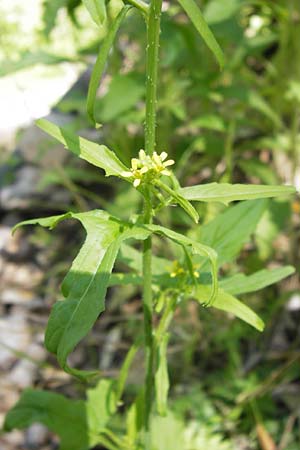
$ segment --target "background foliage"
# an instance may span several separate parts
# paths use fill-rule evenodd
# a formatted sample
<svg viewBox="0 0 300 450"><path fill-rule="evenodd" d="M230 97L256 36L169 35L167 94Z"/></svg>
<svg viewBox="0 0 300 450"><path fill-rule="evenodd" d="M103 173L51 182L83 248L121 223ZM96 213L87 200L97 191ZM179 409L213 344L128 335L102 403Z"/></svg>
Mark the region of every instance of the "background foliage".
<svg viewBox="0 0 300 450"><path fill-rule="evenodd" d="M247 275L260 271L255 283L265 287L265 269L274 269L286 263L296 267L296 276L253 295L249 279L242 278L233 292L259 313L268 326L262 335L251 329L248 325L218 311L200 309L193 302L179 306L171 329L168 358L170 367L172 415L154 419L154 442L157 450L178 449L277 449L296 450L299 446L299 333L297 326L299 311L299 201L284 199L251 201L227 207L218 203L201 203L197 208L202 224L191 229L190 236L220 251L223 277L233 277L242 270ZM205 16L226 55L225 70L219 71L213 58L176 3L166 3L162 23L158 108L158 148L166 151L177 162L175 170L182 185L219 182L281 184L300 185L299 151L300 55L300 8L295 0L276 1L211 0L200 2ZM80 128L88 137L114 148L119 157L126 165L143 145L145 44L144 22L135 12L123 24L99 90L96 105L96 121L105 125L94 132L85 111L86 84L77 85L54 107L71 132ZM60 70L62 64L79 65L81 72L88 70L96 55L100 42L120 8L120 2L113 0L107 5L107 19L100 34L80 1L43 1L30 8L36 15L32 29L26 28L27 20L19 2L14 2L18 13L11 20L6 3L1 5L1 75L7 77L34 71L41 65L46 70ZM100 206L125 219L139 207L140 197L117 181L107 180L92 168L70 156L67 162L58 161L54 168L40 167L39 194L49 187L71 190L67 206L77 212ZM122 346L115 354L110 369L118 369L138 329L140 319L139 290L134 286L126 286L122 298L115 287L109 293L108 317L113 321L103 326L107 334L114 328L114 317L122 317L119 326ZM66 400L53 393L58 406L42 421L61 437L61 445L70 445L70 430L54 421L58 409L63 416L76 408L76 424L91 433L74 439L73 450L85 445L93 445L93 412L89 408L89 400L98 390L88 391L86 400L79 385L74 385L70 396L83 400ZM56 238L37 230L33 239L38 247L55 248L48 255L51 268L45 279L54 278L56 286L51 287L52 301L59 281L72 259L73 247L82 237L76 225L67 225L57 232L62 241L54 246ZM169 270L179 282L186 283L186 275L175 246L163 247L158 237L155 241L157 277L162 257L171 256L178 261ZM176 208L162 211L160 219L171 228L184 232L192 223L184 212ZM126 436L128 448L133 435L131 412L124 427L124 416L114 417L111 426L118 435ZM118 269L139 268L140 262L133 248L124 247ZM45 137L36 154L34 163L41 166L43 158L53 151L53 143ZM140 381L139 358L124 398L131 400ZM34 208L42 212L59 214L66 209L65 203L49 207L37 198ZM90 354L81 365L89 368L97 356L92 338L85 345ZM27 415L11 419L14 426L23 427L30 422ZM21 213L23 219L31 217L31 206ZM18 39L20 22L27 39ZM69 250L60 258L65 241ZM25 393L36 403L34 391ZM7 162L15 169L13 154ZM131 306L132 314L126 314L125 304Z"/></svg>

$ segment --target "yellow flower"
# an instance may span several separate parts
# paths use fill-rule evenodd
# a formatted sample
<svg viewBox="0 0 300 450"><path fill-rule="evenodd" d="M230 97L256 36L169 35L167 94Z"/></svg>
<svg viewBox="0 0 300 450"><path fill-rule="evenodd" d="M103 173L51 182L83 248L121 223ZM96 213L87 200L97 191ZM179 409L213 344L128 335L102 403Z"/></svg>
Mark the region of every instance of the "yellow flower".
<svg viewBox="0 0 300 450"><path fill-rule="evenodd" d="M143 149L141 149L138 154L139 158L131 158L131 167L130 171L125 171L120 174L125 178L133 178L133 185L136 189L144 180L150 182L154 179L160 177L161 175L170 176L171 172L166 168L174 164L174 160L166 160L168 156L166 152L162 152L159 156L155 151L152 156L147 155Z"/></svg>

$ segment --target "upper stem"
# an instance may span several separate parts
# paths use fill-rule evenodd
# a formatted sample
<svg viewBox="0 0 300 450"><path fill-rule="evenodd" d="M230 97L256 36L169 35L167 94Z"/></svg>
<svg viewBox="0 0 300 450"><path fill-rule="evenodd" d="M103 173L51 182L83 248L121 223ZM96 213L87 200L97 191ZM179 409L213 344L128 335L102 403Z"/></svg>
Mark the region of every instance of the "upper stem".
<svg viewBox="0 0 300 450"><path fill-rule="evenodd" d="M155 149L156 141L156 110L157 80L159 51L160 18L161 14L162 0L151 0L149 14L147 18L147 43L146 66L146 107L145 130L145 150L148 155L151 155ZM153 398L153 382L154 360L153 327L153 309L152 286L152 245L151 236L144 241L143 256L143 298L144 320L144 327L146 362L146 369L144 407L145 414L144 418L145 436L145 450L151 450L151 414ZM144 195L144 224L150 223L152 219L152 201L150 187L147 187Z"/></svg>
<svg viewBox="0 0 300 450"><path fill-rule="evenodd" d="M146 78L146 112L145 135L145 149L146 153L151 155L155 149L156 143L156 121L157 89L158 66L159 58L159 45L160 25L160 21L162 4L162 0L151 0L147 26L147 45Z"/></svg>

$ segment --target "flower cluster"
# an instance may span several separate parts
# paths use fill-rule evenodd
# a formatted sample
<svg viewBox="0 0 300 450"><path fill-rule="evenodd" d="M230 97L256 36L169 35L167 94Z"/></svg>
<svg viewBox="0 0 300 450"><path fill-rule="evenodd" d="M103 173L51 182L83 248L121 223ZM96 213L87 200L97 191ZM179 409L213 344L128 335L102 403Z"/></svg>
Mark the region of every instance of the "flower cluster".
<svg viewBox="0 0 300 450"><path fill-rule="evenodd" d="M173 263L172 270L170 274L170 277L173 278L179 277L185 275L190 275L190 272L185 268L176 260ZM198 270L197 270L199 266L194 264L193 265L193 275L195 278L199 278L200 275L199 274Z"/></svg>
<svg viewBox="0 0 300 450"><path fill-rule="evenodd" d="M162 152L159 156L155 151L152 156L147 155L144 150L139 150L139 158L131 158L131 167L130 171L122 172L121 175L126 178L134 178L133 186L137 188L141 183L144 180L150 181L163 175L170 176L171 172L166 168L174 164L174 160L167 160L168 155L166 152Z"/></svg>

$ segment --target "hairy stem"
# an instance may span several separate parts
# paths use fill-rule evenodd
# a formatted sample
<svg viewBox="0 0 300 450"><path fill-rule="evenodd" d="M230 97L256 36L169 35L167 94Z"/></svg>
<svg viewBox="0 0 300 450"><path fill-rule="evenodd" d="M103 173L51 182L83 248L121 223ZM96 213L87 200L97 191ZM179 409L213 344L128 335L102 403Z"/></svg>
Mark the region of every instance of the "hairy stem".
<svg viewBox="0 0 300 450"><path fill-rule="evenodd" d="M146 112L145 135L145 150L147 154L152 154L155 149L156 143L156 107L157 101L156 97L157 93L157 81L158 71L159 51L160 23L162 0L151 0L148 20L147 25L147 45L146 90Z"/></svg>
<svg viewBox="0 0 300 450"><path fill-rule="evenodd" d="M157 80L159 52L160 18L161 14L162 0L151 0L149 13L147 19L147 44L146 67L146 109L145 132L145 150L147 154L151 155L155 149L156 141L156 110ZM145 450L151 450L151 414L153 395L154 350L153 335L153 325L152 321L153 311L152 286L152 245L151 236L144 242L143 255L143 296L144 326L146 362L144 420L145 436ZM144 208L144 224L150 223L152 219L152 202L150 188L148 187L145 193Z"/></svg>
<svg viewBox="0 0 300 450"><path fill-rule="evenodd" d="M153 311L152 288L152 243L151 236L145 240L143 250L143 301L144 323L145 353L146 372L145 379L145 392L144 415L145 439L145 450L151 450L151 439L150 424L153 393L153 374L154 354L152 320ZM150 195L145 200L145 212L144 219L145 223L151 223L151 204Z"/></svg>

